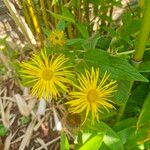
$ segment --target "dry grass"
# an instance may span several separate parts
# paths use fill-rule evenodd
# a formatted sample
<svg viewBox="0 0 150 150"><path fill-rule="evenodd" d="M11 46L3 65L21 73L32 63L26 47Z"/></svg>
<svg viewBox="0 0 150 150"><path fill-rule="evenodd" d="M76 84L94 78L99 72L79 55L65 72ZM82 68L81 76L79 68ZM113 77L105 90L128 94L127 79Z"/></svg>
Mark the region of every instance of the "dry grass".
<svg viewBox="0 0 150 150"><path fill-rule="evenodd" d="M45 111L45 115L43 115L37 114L39 101L34 97L29 95L27 89L21 89L16 82L11 76L8 77L3 77L3 80L1 80L0 87L0 117L1 115L0 121L8 130L8 134L4 137L2 137L1 142L4 146L4 150L14 150L18 149L19 150L32 149L43 150L41 149L50 150L59 149L59 147L60 135L61 131L57 131L56 128L54 116L54 108L58 118L59 119L64 122L64 120L66 112L65 107L61 103L60 101L56 102L48 103ZM72 140L73 136L71 132L65 128L65 123L63 123L63 127L62 130L63 130L67 133L70 140ZM29 121L26 123L22 123L20 119L24 117L25 118L29 118Z"/></svg>

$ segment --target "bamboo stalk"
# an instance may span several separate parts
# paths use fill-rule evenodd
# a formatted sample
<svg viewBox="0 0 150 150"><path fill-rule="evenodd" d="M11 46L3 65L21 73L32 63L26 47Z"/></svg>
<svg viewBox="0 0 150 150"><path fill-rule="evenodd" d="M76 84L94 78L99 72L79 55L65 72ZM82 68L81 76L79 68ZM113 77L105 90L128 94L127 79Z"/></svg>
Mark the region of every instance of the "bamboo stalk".
<svg viewBox="0 0 150 150"><path fill-rule="evenodd" d="M34 27L32 21L30 16L29 18L29 13L26 3L22 0L18 0L23 9L21 10L23 10L25 19L27 23L32 31L33 32L35 32Z"/></svg>
<svg viewBox="0 0 150 150"><path fill-rule="evenodd" d="M135 52L133 56L133 60L134 62L138 62L142 61L142 59L144 54L146 43L147 40L150 33L150 11L149 13L150 7L150 1L147 1L147 4L145 9L144 16L142 23L141 30L139 34L138 38L136 42Z"/></svg>
<svg viewBox="0 0 150 150"><path fill-rule="evenodd" d="M32 33L30 29L26 23L23 17L21 16L20 15L17 11L12 3L8 0L3 0L3 1L8 9L13 19L18 26L21 30L24 35L29 42L30 46L34 49L34 46L32 46L37 44Z"/></svg>
<svg viewBox="0 0 150 150"><path fill-rule="evenodd" d="M138 37L136 43L135 52L132 59L132 63L135 68L138 68L143 58L144 53L146 44L146 42L150 33L150 19L149 21L150 15L149 11L150 9L150 1L147 1L146 9L145 10L144 17L142 23L141 29ZM121 119L123 115L126 108L126 106L128 101L129 95L124 105L120 107L119 114L117 118L117 122ZM130 84L130 90L128 91L131 91L134 81L131 81Z"/></svg>
<svg viewBox="0 0 150 150"><path fill-rule="evenodd" d="M40 25L37 18L35 11L33 7L32 1L31 0L27 0L29 10L30 14L31 17L33 22L34 28L36 32L36 34L41 36L42 35Z"/></svg>
<svg viewBox="0 0 150 150"><path fill-rule="evenodd" d="M84 0L84 5L83 3L84 7L85 17L86 22L89 23L89 4L87 0Z"/></svg>
<svg viewBox="0 0 150 150"><path fill-rule="evenodd" d="M68 36L70 39L74 37L72 25L70 25L72 24L68 25L67 29L68 33Z"/></svg>
<svg viewBox="0 0 150 150"><path fill-rule="evenodd" d="M42 12L43 20L45 24L46 28L50 29L49 28L48 18L46 10L45 0L40 0L40 3Z"/></svg>
<svg viewBox="0 0 150 150"><path fill-rule="evenodd" d="M53 26L52 28L54 20L53 17L52 18L50 14L48 17L50 24L51 29L55 28ZM52 11L51 2L52 1L47 0L47 2L48 10Z"/></svg>
<svg viewBox="0 0 150 150"><path fill-rule="evenodd" d="M54 13L58 14L59 10L58 12L58 6L56 4L53 6L54 12ZM58 21L55 17L54 20L54 24L55 28L56 26L58 22Z"/></svg>
<svg viewBox="0 0 150 150"><path fill-rule="evenodd" d="M72 24L69 24L67 28L68 36L70 39L74 37L74 33ZM69 1L68 0L64 0L64 4L67 4Z"/></svg>

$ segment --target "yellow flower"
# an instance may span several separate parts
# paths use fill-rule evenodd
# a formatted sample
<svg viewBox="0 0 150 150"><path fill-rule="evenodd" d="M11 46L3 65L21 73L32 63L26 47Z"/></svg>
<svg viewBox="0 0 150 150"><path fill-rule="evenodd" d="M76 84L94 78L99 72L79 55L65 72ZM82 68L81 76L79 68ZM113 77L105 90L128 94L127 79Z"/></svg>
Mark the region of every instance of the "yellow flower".
<svg viewBox="0 0 150 150"><path fill-rule="evenodd" d="M41 51L41 55L39 57L37 54L33 54L33 56L29 62L22 62L21 67L22 65L22 69L21 72L23 77L28 81L24 82L27 84L32 83L33 86L31 92L32 94L38 96L36 97L40 98L44 97L47 101L50 97L51 98L57 99L58 96L60 96L61 92L68 92L68 84L72 83L71 82L71 80L69 78L73 76L72 72L69 69L71 66L66 65L67 61L68 63L68 58L65 58L65 56L61 54L62 55L48 55L45 51Z"/></svg>
<svg viewBox="0 0 150 150"><path fill-rule="evenodd" d="M113 92L117 91L115 90L117 86L116 81L111 81L108 83L107 81L109 77L109 74L108 76L106 72L101 80L99 80L99 69L94 70L93 66L90 73L88 70L85 70L85 75L82 74L78 76L78 79L79 85L75 85L77 89L77 91L74 91L70 93L72 100L69 101L65 104L69 105L69 111L72 113L80 113L84 111L86 115L85 120L86 120L90 112L92 117L92 123L95 119L99 121L99 117L98 113L101 112L102 112L103 108L109 111L109 109L114 108L113 104L112 106L113 101L109 99L112 97Z"/></svg>
<svg viewBox="0 0 150 150"><path fill-rule="evenodd" d="M66 42L65 35L63 31L61 30L55 30L51 32L50 37L50 43L52 47L59 46L64 46Z"/></svg>

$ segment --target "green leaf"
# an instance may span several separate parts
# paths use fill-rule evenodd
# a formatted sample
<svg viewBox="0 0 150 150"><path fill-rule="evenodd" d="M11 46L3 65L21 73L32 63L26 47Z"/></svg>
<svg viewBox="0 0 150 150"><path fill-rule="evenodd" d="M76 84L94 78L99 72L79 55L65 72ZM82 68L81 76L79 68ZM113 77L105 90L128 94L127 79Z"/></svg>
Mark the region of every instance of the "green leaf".
<svg viewBox="0 0 150 150"><path fill-rule="evenodd" d="M103 135L97 135L93 137L86 142L79 150L92 150L94 147L94 150L98 150L100 147L103 141Z"/></svg>
<svg viewBox="0 0 150 150"><path fill-rule="evenodd" d="M135 133L135 127L137 120L137 118L128 118L123 120L122 120L116 123L114 127L113 128L117 133L118 134L120 138L124 145L126 143L129 137L132 133Z"/></svg>
<svg viewBox="0 0 150 150"><path fill-rule="evenodd" d="M129 127L124 129L118 132L118 134L122 140L123 141L125 150L140 150L140 146L142 146L141 150L147 150L147 148L145 146L146 143L149 138L148 135L149 137L148 129L149 131L149 126L145 126L139 129L137 133L136 131L136 127L135 126L131 126Z"/></svg>
<svg viewBox="0 0 150 150"><path fill-rule="evenodd" d="M67 17L68 18L69 18L74 21L72 22L75 23L75 18L72 14L67 7L62 6L62 15Z"/></svg>
<svg viewBox="0 0 150 150"><path fill-rule="evenodd" d="M0 136L5 136L8 132L8 131L4 126L3 124L0 124Z"/></svg>
<svg viewBox="0 0 150 150"><path fill-rule="evenodd" d="M130 94L130 86L131 82L126 80L119 80L117 81L118 87L117 88L117 92L114 93L113 101L114 99L115 101L118 105L123 105L121 104L125 103L128 98Z"/></svg>
<svg viewBox="0 0 150 150"><path fill-rule="evenodd" d="M84 58L86 62L89 66L99 67L102 74L104 74L106 71L111 74L110 78L117 80L122 80L126 79L128 81L133 81L133 80L137 81L141 81L148 82L148 80L142 75L132 66L130 65L126 59L124 59L112 56L106 52L98 49L92 49L94 50L89 50L85 53Z"/></svg>
<svg viewBox="0 0 150 150"><path fill-rule="evenodd" d="M86 42L83 43L83 47L86 51L87 50L95 49L96 46L99 38L100 38L98 33L96 34L95 34L91 37L84 41Z"/></svg>
<svg viewBox="0 0 150 150"><path fill-rule="evenodd" d="M50 36L50 30L46 28L43 27L42 29L45 35L48 37Z"/></svg>
<svg viewBox="0 0 150 150"><path fill-rule="evenodd" d="M116 132L118 132L126 128L133 127L135 127L137 120L137 118L135 118L131 117L133 118L128 118L120 121L115 124L113 128Z"/></svg>
<svg viewBox="0 0 150 150"><path fill-rule="evenodd" d="M103 36L99 38L97 43L96 47L100 49L107 50L108 49L110 45L111 39L110 37Z"/></svg>
<svg viewBox="0 0 150 150"><path fill-rule="evenodd" d="M67 138L65 134L63 132L61 133L60 146L60 150L69 150L69 143Z"/></svg>
<svg viewBox="0 0 150 150"><path fill-rule="evenodd" d="M140 72L150 72L150 61L145 61L141 63L139 69Z"/></svg>
<svg viewBox="0 0 150 150"><path fill-rule="evenodd" d="M64 20L60 20L57 25L56 28L56 29L61 30L65 30L66 25Z"/></svg>
<svg viewBox="0 0 150 150"><path fill-rule="evenodd" d="M139 113L140 110L142 105L143 105L144 101L142 100L145 100L147 96L147 95L149 92L150 88L149 83L142 82L144 83L141 83L135 86L133 90L132 91L132 92L129 98L129 102L128 104L127 111L130 111L128 112L133 113L133 111L137 109L137 112L136 110L135 114Z"/></svg>
<svg viewBox="0 0 150 150"><path fill-rule="evenodd" d="M137 122L137 129L141 126L145 124L150 123L150 115L149 117L150 113L150 91L145 101L144 102L142 109Z"/></svg>
<svg viewBox="0 0 150 150"><path fill-rule="evenodd" d="M67 45L72 45L83 42L85 40L80 38L76 38L74 39L68 39L67 41Z"/></svg>
<svg viewBox="0 0 150 150"><path fill-rule="evenodd" d="M73 51L66 50L62 50L57 52L60 54L63 54L70 59L71 62L74 62L75 58L75 52Z"/></svg>
<svg viewBox="0 0 150 150"><path fill-rule="evenodd" d="M77 23L76 26L78 30L81 34L83 37L84 38L88 38L89 36L88 30L88 26L87 25L82 23L81 25L81 23Z"/></svg>
<svg viewBox="0 0 150 150"><path fill-rule="evenodd" d="M19 120L21 124L21 125L25 125L29 123L31 120L31 119L28 115L27 117L25 116L21 116L23 117L19 118Z"/></svg>
<svg viewBox="0 0 150 150"><path fill-rule="evenodd" d="M8 37L9 36L4 36L6 37L0 38L0 45L6 45L6 41Z"/></svg>
<svg viewBox="0 0 150 150"><path fill-rule="evenodd" d="M126 128L122 130L119 132L118 133L119 136L123 143L124 144L128 141L128 137L129 138L131 134L135 133L135 127L133 126Z"/></svg>
<svg viewBox="0 0 150 150"><path fill-rule="evenodd" d="M103 140L103 141L105 144L106 145L112 150L123 150L123 146L122 142L123 143L120 138L118 134L111 128L105 123L101 121L100 122L96 122L93 124L89 123L91 122L89 120L86 124L85 129L83 130L90 132L94 134L94 133L96 134L100 133L98 134L102 134L104 135Z"/></svg>
<svg viewBox="0 0 150 150"><path fill-rule="evenodd" d="M103 142L104 140L104 142L110 149L115 150L123 150L123 143L120 138L118 134L106 124L105 123L101 123L103 124L104 127L105 125L106 130L106 134L104 136Z"/></svg>
<svg viewBox="0 0 150 150"><path fill-rule="evenodd" d="M57 14L53 12L48 10L48 11L53 17L57 19L61 19L72 23L75 23L75 19L69 17L64 15Z"/></svg>

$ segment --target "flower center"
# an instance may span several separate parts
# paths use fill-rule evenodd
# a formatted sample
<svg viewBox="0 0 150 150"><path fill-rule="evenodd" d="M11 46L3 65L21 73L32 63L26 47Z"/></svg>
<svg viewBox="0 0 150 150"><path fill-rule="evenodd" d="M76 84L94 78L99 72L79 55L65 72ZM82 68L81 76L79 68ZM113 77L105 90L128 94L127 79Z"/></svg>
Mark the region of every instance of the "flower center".
<svg viewBox="0 0 150 150"><path fill-rule="evenodd" d="M89 103L92 103L96 101L99 97L99 95L96 89L91 89L93 90L89 90L89 92L87 94L87 99Z"/></svg>
<svg viewBox="0 0 150 150"><path fill-rule="evenodd" d="M59 40L59 37L57 36L56 35L55 40Z"/></svg>
<svg viewBox="0 0 150 150"><path fill-rule="evenodd" d="M45 80L51 80L53 76L53 72L49 69L44 69L42 73L42 78Z"/></svg>

